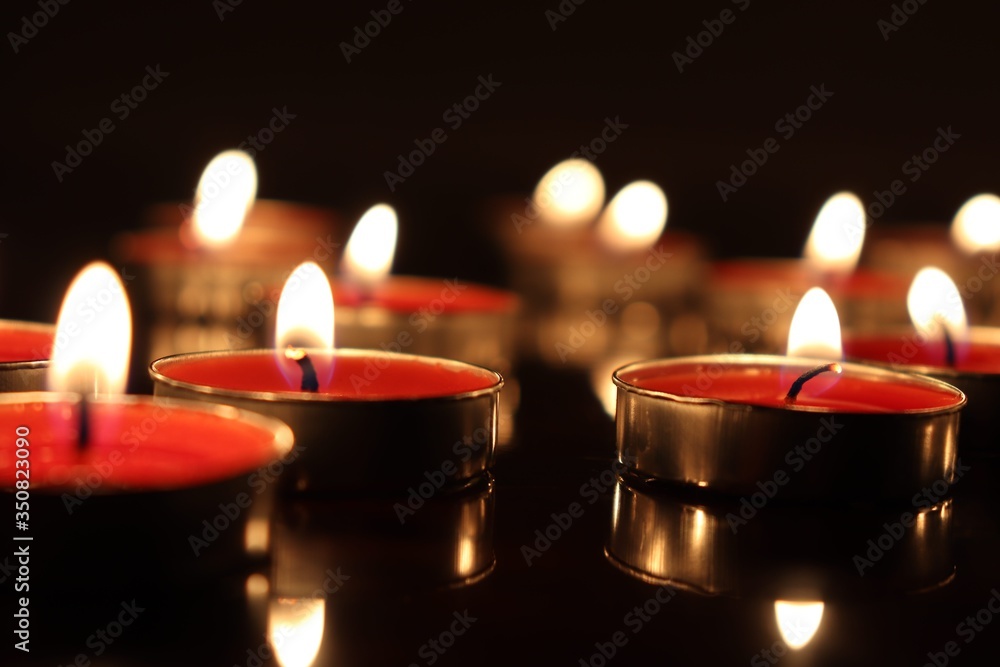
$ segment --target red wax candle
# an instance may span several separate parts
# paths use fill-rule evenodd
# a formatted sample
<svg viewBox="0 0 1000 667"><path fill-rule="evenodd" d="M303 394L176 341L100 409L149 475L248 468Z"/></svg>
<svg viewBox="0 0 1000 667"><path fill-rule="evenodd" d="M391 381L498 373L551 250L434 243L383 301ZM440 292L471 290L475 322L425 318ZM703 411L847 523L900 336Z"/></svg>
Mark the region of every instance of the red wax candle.
<svg viewBox="0 0 1000 667"><path fill-rule="evenodd" d="M445 484L463 483L488 469L496 443L499 393L503 380L499 373L458 361L376 351L307 349L308 366L315 371L316 391L302 391L305 366L267 349L187 354L159 359L150 366L155 395L219 402L277 417L291 426L303 455L283 478L287 489L308 493L401 491L434 477L437 488Z"/></svg>
<svg viewBox="0 0 1000 667"><path fill-rule="evenodd" d="M718 355L669 359L633 364L618 370L612 377L619 389L616 420L619 455L623 463L643 475L743 494L771 488L770 496L794 477L802 478L786 496L900 498L938 480L952 480L957 447L959 412L966 402L965 394L951 385L930 378L858 364L840 364L841 373L825 372L809 378L810 372L829 363L822 360L760 355ZM794 385L800 391L788 399Z"/></svg>
<svg viewBox="0 0 1000 667"><path fill-rule="evenodd" d="M45 389L45 374L48 360L53 349L54 327L50 325L6 320L0 320L0 392L25 391L36 391Z"/></svg>
<svg viewBox="0 0 1000 667"><path fill-rule="evenodd" d="M403 276L390 276L367 292L341 280L334 285L334 299L339 313L346 307L380 307L396 313L408 315L424 310L434 315L462 313L489 312L507 313L516 309L517 299L513 293L484 286L472 284L456 279L437 279Z"/></svg>

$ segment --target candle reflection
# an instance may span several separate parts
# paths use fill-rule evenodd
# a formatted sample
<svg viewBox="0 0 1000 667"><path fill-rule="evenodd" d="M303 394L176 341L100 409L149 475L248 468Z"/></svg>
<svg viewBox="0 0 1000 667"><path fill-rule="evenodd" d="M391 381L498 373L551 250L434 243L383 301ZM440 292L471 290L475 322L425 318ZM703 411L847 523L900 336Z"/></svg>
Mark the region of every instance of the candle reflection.
<svg viewBox="0 0 1000 667"><path fill-rule="evenodd" d="M268 635L276 660L281 667L309 667L314 664L319 653L323 640L326 621L326 602L324 598L279 598L271 601L268 612Z"/></svg>
<svg viewBox="0 0 1000 667"><path fill-rule="evenodd" d="M788 647L794 650L802 649L813 640L821 624L825 605L822 601L794 601L776 600L774 606L778 627L782 637Z"/></svg>

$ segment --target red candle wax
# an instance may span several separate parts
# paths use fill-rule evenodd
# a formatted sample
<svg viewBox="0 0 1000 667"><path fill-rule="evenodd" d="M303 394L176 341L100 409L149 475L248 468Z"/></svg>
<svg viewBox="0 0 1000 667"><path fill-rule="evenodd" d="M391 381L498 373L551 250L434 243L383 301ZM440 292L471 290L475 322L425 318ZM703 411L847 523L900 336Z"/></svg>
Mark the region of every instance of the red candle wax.
<svg viewBox="0 0 1000 667"><path fill-rule="evenodd" d="M755 363L749 355L745 362L716 364L703 362L673 363L662 366L650 364L619 374L621 379L642 389L681 397L702 398L763 407L813 410L846 413L891 413L930 410L959 405L961 394L946 387L897 378L891 380L874 377L870 374L856 375L849 364L841 375L827 373L808 381L793 403L787 404L785 398L792 383L801 375L814 367L794 360L784 367Z"/></svg>
<svg viewBox="0 0 1000 667"><path fill-rule="evenodd" d="M291 449L291 431L278 421L235 411L190 407L129 397L92 401L88 406L90 436L86 448L78 447L79 401L61 394L25 393L4 395L0 402L0 487L13 488L18 476L16 449L27 449L30 489L74 488L83 480L93 487L99 479L98 494L113 491L164 490L188 487L233 478L274 461ZM21 436L30 444L19 448L16 444Z"/></svg>
<svg viewBox="0 0 1000 667"><path fill-rule="evenodd" d="M845 356L853 359L875 361L901 369L907 366L919 366L953 370L961 373L1000 374L1000 344L992 344L973 341L967 344L957 346L955 366L948 366L946 356L946 347L943 341L928 341L922 344L918 344L922 339L913 331L908 335L877 335L846 338L843 343Z"/></svg>
<svg viewBox="0 0 1000 667"><path fill-rule="evenodd" d="M352 307L370 306L381 307L394 312L407 314L433 308L433 314L479 312L506 312L515 308L517 301L516 296L509 292L484 286L472 284L456 279L438 279L403 276L391 276L373 288L369 293L347 282L339 281L334 285L334 300L337 307L347 306Z"/></svg>
<svg viewBox="0 0 1000 667"><path fill-rule="evenodd" d="M307 350L319 378L319 387L317 393L299 391L302 371L293 361L282 358L273 350L249 350L242 351L180 355L159 360L152 365L154 374L175 382L229 391L271 393L304 400L334 400L377 401L418 399L461 395L496 387L500 382L499 374L486 369L448 360L407 355L388 355L377 351L347 350Z"/></svg>
<svg viewBox="0 0 1000 667"><path fill-rule="evenodd" d="M41 324L4 320L0 320L0 362L40 361L48 359L52 351L54 332L52 326Z"/></svg>
<svg viewBox="0 0 1000 667"><path fill-rule="evenodd" d="M712 270L712 283L719 287L748 291L764 290L769 287L803 292L813 286L822 286L835 298L871 299L884 300L898 298L904 301L910 284L909 279L902 274L859 268L845 275L817 270L804 260L796 259L746 259L714 263Z"/></svg>

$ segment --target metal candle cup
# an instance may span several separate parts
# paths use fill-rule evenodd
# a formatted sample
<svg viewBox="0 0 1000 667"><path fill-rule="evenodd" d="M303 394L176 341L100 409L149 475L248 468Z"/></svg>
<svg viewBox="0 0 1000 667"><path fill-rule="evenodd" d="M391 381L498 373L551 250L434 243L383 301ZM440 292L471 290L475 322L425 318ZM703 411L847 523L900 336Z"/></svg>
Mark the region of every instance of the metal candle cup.
<svg viewBox="0 0 1000 667"><path fill-rule="evenodd" d="M874 364L900 372L908 372L932 377L958 387L968 398L968 405L963 409L960 448L962 452L998 452L996 444L991 436L998 424L995 407L1000 401L1000 329L991 327L973 327L969 328L968 356L953 367L947 367L943 342L929 342L912 328L901 327L896 329L883 329L876 333L844 332L844 356L860 363Z"/></svg>
<svg viewBox="0 0 1000 667"><path fill-rule="evenodd" d="M498 401L503 380L498 372L452 360L364 350L304 350L318 368L332 368L332 378L315 392L301 392L283 376L272 349L184 354L157 360L150 367L155 394L228 404L278 417L292 426L301 455L282 477L287 489L306 494L349 492L403 492L430 480L438 487L460 485L485 471L492 462L497 433Z"/></svg>
<svg viewBox="0 0 1000 667"><path fill-rule="evenodd" d="M51 325L0 319L0 392L40 391L45 389L48 360L53 347L55 328Z"/></svg>
<svg viewBox="0 0 1000 667"><path fill-rule="evenodd" d="M965 394L944 382L857 364L842 364L843 374L813 387L808 383L794 404L785 403L785 395L795 379L825 361L790 357L747 355L717 355L652 361L629 365L613 373L618 390L616 425L618 458L639 476L704 487L736 495L754 494L773 484L783 498L904 499L937 480L951 480L954 474L960 409L966 404Z"/></svg>
<svg viewBox="0 0 1000 667"><path fill-rule="evenodd" d="M25 527L16 535L14 544L29 546L32 567L45 574L31 580L32 599L64 600L67 592L83 593L86 599L169 591L203 586L223 574L239 571L264 554L247 537L250 522L267 522L272 493L250 486L251 477L288 454L293 444L291 430L279 421L227 407L131 396L87 400L88 444L79 444L82 402L79 395L46 392L0 394L0 424L5 436L0 452L0 499L14 511L15 501L26 504ZM150 566L155 563L157 577L150 577Z"/></svg>

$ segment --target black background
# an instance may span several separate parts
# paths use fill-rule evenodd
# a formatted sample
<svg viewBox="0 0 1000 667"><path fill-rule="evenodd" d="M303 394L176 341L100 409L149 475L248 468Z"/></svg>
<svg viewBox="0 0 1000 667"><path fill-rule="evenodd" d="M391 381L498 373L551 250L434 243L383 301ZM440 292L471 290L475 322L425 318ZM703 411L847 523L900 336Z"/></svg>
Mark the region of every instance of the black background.
<svg viewBox="0 0 1000 667"><path fill-rule="evenodd" d="M53 321L62 293L74 273L90 259L106 257L113 232L139 227L142 210L152 202L188 199L207 160L265 126L277 106L297 116L257 158L261 196L332 206L351 221L368 206L384 199L398 208L403 222L396 271L464 277L503 285L503 267L483 219L491 194L529 193L544 170L599 134L606 117L618 117L630 127L597 160L612 193L633 178L650 178L662 184L670 199L670 226L704 233L717 254L797 255L821 201L838 189L852 188L867 201L902 175L901 164L931 144L939 127L951 126L962 138L894 204L877 224L919 220L947 221L968 196L997 188L996 6L929 1L885 40L876 22L892 14L891 3L752 3L744 12L731 2L692 3L585 2L553 30L544 12L559 7L556 1L511 4L402 1L404 9L348 65L339 45L386 3L282 3L245 0L221 18L211 2L68 3L15 54L6 33L21 29L22 16L39 11L34 1L4 3L4 122L0 272L0 311L6 317ZM834 96L726 203L714 184L775 132L774 122L806 101L811 86L824 84ZM449 137L414 175L390 193L383 173L439 126ZM107 116L117 127L72 173L57 181L51 164ZM736 20L680 74L671 56L728 7ZM474 90L481 74L503 84L458 130L447 128L441 114ZM157 64L170 75L128 118L119 121L109 106Z"/></svg>

